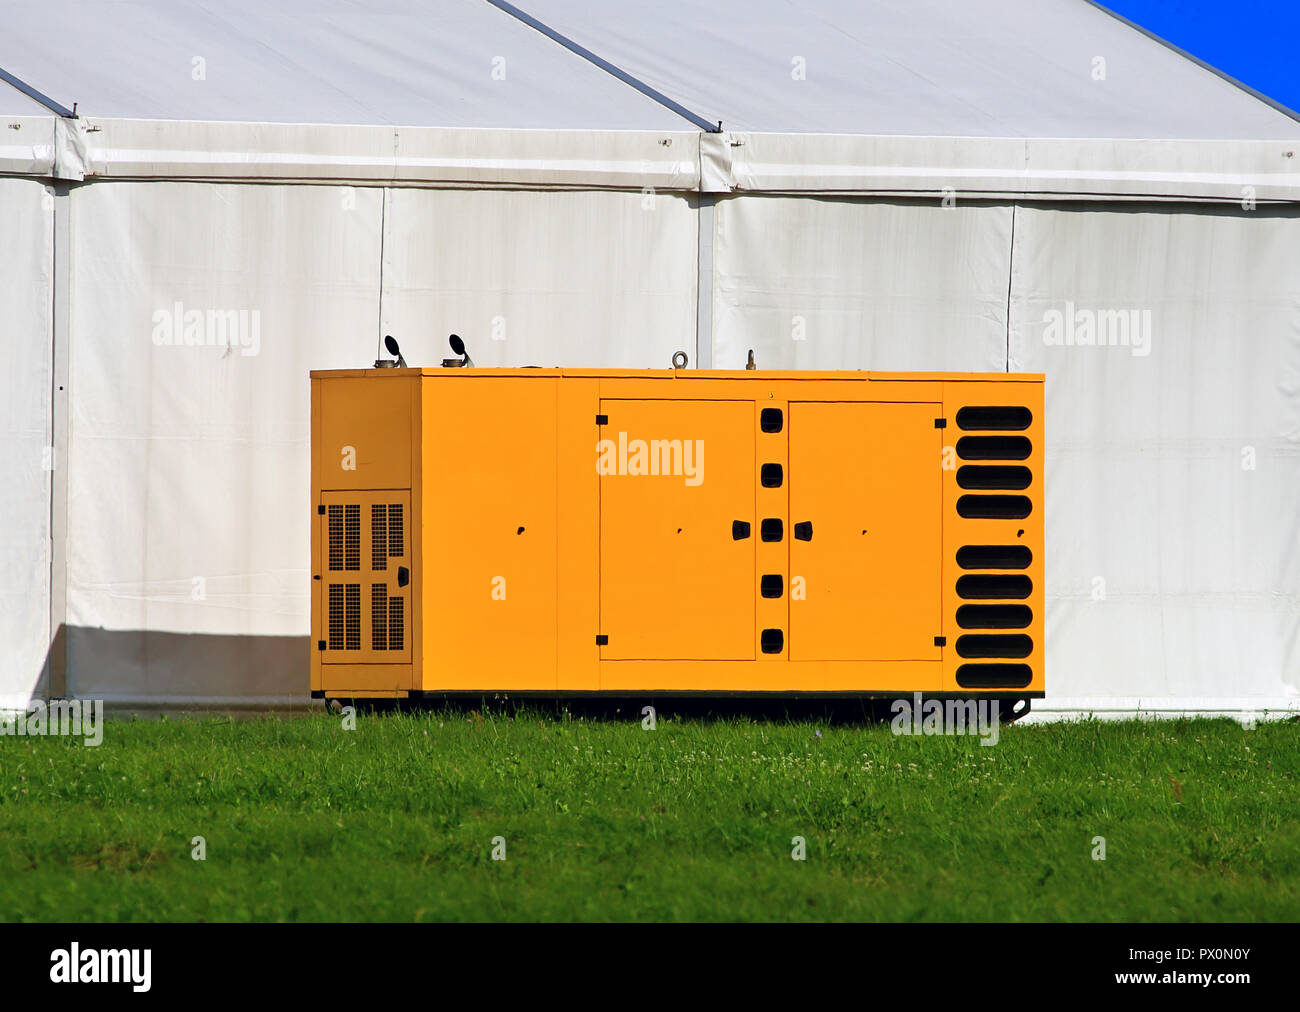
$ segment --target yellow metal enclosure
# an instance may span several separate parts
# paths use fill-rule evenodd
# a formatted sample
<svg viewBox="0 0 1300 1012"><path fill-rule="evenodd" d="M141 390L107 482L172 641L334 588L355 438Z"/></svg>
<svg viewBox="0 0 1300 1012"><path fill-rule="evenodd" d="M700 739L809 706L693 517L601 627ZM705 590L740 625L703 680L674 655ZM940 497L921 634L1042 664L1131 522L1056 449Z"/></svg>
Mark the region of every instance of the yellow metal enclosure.
<svg viewBox="0 0 1300 1012"><path fill-rule="evenodd" d="M312 691L329 698L402 697L417 693L492 692L943 694L1029 698L1044 695L1043 379L1042 375L448 368L312 372Z"/></svg>

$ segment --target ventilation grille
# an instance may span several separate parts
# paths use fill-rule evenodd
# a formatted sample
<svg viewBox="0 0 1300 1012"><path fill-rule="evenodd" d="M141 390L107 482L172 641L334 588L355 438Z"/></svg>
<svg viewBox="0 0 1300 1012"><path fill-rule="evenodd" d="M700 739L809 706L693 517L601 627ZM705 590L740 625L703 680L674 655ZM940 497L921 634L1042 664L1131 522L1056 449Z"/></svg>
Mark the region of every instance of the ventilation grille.
<svg viewBox="0 0 1300 1012"><path fill-rule="evenodd" d="M963 602L956 611L957 624L964 631L953 644L958 657L977 662L960 664L956 673L957 685L968 689L1023 688L1031 683L1034 671L1029 664L1014 662L1034 653L1034 642L1028 634L1011 631L1028 628L1034 618L1030 606L1013 602L1027 600L1034 589L1028 574L1006 571L1027 569L1034 558L1029 548L1013 542L1024 531L1007 522L1005 535L1010 543L967 545L958 548L955 559L960 571L954 588ZM1026 461L1034 449L1028 436L1009 434L1030 428L1033 413L1023 406L965 406L956 413L957 428L973 434L959 437L955 450L963 463L955 474L958 487L971 493L959 496L955 510L961 518L985 521L1017 521L1029 516L1035 505L1027 495L1004 494L1026 490L1032 483L1031 468L1001 461ZM981 530L996 531L997 527L986 525Z"/></svg>
<svg viewBox="0 0 1300 1012"><path fill-rule="evenodd" d="M387 584L373 584L372 589L372 650L387 650L388 603Z"/></svg>
<svg viewBox="0 0 1300 1012"><path fill-rule="evenodd" d="M344 504L344 570L349 571L360 571L360 504Z"/></svg>
<svg viewBox="0 0 1300 1012"><path fill-rule="evenodd" d="M344 507L340 505L329 505L328 510L328 520L329 556L328 565L329 571L339 571L343 569L344 513Z"/></svg>
<svg viewBox="0 0 1300 1012"><path fill-rule="evenodd" d="M371 510L372 514L371 522L372 538L372 570L381 571L387 569L388 547L388 506L384 504L372 504Z"/></svg>
<svg viewBox="0 0 1300 1012"><path fill-rule="evenodd" d="M404 647L404 598L397 596L389 596L387 583L378 583L371 586L371 648L376 651L401 651Z"/></svg>
<svg viewBox="0 0 1300 1012"><path fill-rule="evenodd" d="M361 619L360 584L345 584L345 649L349 651L359 651L361 647Z"/></svg>
<svg viewBox="0 0 1300 1012"><path fill-rule="evenodd" d="M328 612L327 616L328 648L334 650L359 651L361 647L361 631L360 584L329 584L328 589Z"/></svg>
<svg viewBox="0 0 1300 1012"><path fill-rule="evenodd" d="M403 505L399 503L393 503L388 506L389 524L388 553L389 557L401 557L405 555L404 546L404 512Z"/></svg>
<svg viewBox="0 0 1300 1012"><path fill-rule="evenodd" d="M367 636L363 637L362 582L352 583L326 583L326 649L333 651L402 651L405 643L404 597L389 595L389 583L370 583L370 617ZM369 552L368 572L378 575L387 572L389 558L404 558L406 538L404 505L400 503L370 503L369 545L363 545L361 523L363 503L344 503L327 505L327 569L332 572L357 571L357 580L366 580L361 563L363 549Z"/></svg>

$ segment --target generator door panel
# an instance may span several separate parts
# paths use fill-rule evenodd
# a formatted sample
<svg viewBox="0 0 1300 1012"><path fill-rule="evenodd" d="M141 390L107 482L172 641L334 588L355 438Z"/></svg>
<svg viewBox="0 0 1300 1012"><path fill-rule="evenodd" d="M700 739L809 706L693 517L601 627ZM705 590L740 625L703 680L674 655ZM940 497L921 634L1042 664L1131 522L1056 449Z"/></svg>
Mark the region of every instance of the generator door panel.
<svg viewBox="0 0 1300 1012"><path fill-rule="evenodd" d="M755 520L754 405L752 401L601 400L602 424L596 425L600 502L600 628L601 660L747 660L755 657L755 540L760 536Z"/></svg>
<svg viewBox="0 0 1300 1012"><path fill-rule="evenodd" d="M398 663L411 661L412 588L409 490L391 491L321 492L321 503L325 511L317 516L323 566L320 590L326 648L321 656L324 663Z"/></svg>
<svg viewBox="0 0 1300 1012"><path fill-rule="evenodd" d="M940 660L935 638L941 629L942 431L934 426L941 406L925 403L841 402L797 402L790 405L789 444L790 608L790 657L796 661L901 660Z"/></svg>

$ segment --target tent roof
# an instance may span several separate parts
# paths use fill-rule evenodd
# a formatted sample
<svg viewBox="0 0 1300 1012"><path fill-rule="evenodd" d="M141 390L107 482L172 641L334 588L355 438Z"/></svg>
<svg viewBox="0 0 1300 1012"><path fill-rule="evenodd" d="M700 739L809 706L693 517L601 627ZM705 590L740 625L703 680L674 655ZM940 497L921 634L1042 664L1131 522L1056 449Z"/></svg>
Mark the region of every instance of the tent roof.
<svg viewBox="0 0 1300 1012"><path fill-rule="evenodd" d="M720 120L728 131L979 137L1205 139L1276 139L1300 137L1299 122L1084 0L721 0L705 5L689 0L594 7L590 0L519 0L525 12L712 123ZM118 118L482 128L691 130L692 122L533 29L491 0L19 0L7 0L0 15L6 45L0 67L82 115ZM31 115L36 104L12 87L0 85L0 112ZM1105 59L1105 80L1093 79L1096 58ZM794 79L798 59L807 76Z"/></svg>
<svg viewBox="0 0 1300 1012"><path fill-rule="evenodd" d="M503 128L681 129L684 119L482 0L109 0L7 0L0 10L0 36L6 43L0 67L86 117L176 120ZM32 102L15 89L0 84L0 112L31 115Z"/></svg>
<svg viewBox="0 0 1300 1012"><path fill-rule="evenodd" d="M530 14L595 51L711 121L722 120L727 129L765 132L1050 138L1253 139L1300 137L1300 124L1223 77L1084 0L718 0L705 6L689 0L657 0L655 4L612 5L592 19L589 0L521 0ZM1094 59L1104 59L1105 80L1094 80ZM803 61L804 80L795 80L796 58Z"/></svg>

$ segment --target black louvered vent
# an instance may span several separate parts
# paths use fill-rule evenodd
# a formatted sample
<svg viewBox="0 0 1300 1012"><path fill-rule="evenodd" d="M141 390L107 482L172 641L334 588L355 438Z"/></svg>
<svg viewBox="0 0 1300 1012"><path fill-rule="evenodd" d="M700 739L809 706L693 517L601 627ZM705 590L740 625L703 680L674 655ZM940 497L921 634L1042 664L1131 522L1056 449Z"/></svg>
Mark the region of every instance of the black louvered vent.
<svg viewBox="0 0 1300 1012"><path fill-rule="evenodd" d="M1030 684L1032 677L1032 670L1029 665L1021 663L989 663L985 664L963 664L957 669L956 678L958 685L965 688L1022 688Z"/></svg>
<svg viewBox="0 0 1300 1012"><path fill-rule="evenodd" d="M1034 619L1029 605L1012 603L1029 598L1034 586L1028 574L1004 572L1027 569L1033 561L1032 550L1021 544L962 545L955 554L960 573L956 580L957 595L964 601L990 602L959 605L955 618L961 630L990 630L986 632L964 632L954 641L955 652L963 659L986 660L990 663L962 663L956 672L957 685L966 688L1021 688L1031 683L1034 671L1029 664L1013 662L1034 653L1034 642L1028 634L1008 631L1028 628ZM1030 457L1034 449L1028 436L1009 434L1028 429L1033 421L1032 411L1022 406L965 406L956 413L956 425L964 434L956 442L957 457L964 461L1023 461ZM1008 463L963 463L956 472L957 487L971 493L1009 493L1028 489L1034 479L1030 467ZM1035 504L1029 496L1010 494L962 494L954 504L961 518L989 521L1014 521L1029 517ZM1010 542L1025 532L1007 523L1005 536ZM980 529L995 532L999 527L989 524Z"/></svg>
<svg viewBox="0 0 1300 1012"><path fill-rule="evenodd" d="M1032 479L1031 471L1026 467L1019 465L965 465L957 469L957 483L962 489L978 491L983 490L1020 490L1028 488Z"/></svg>

